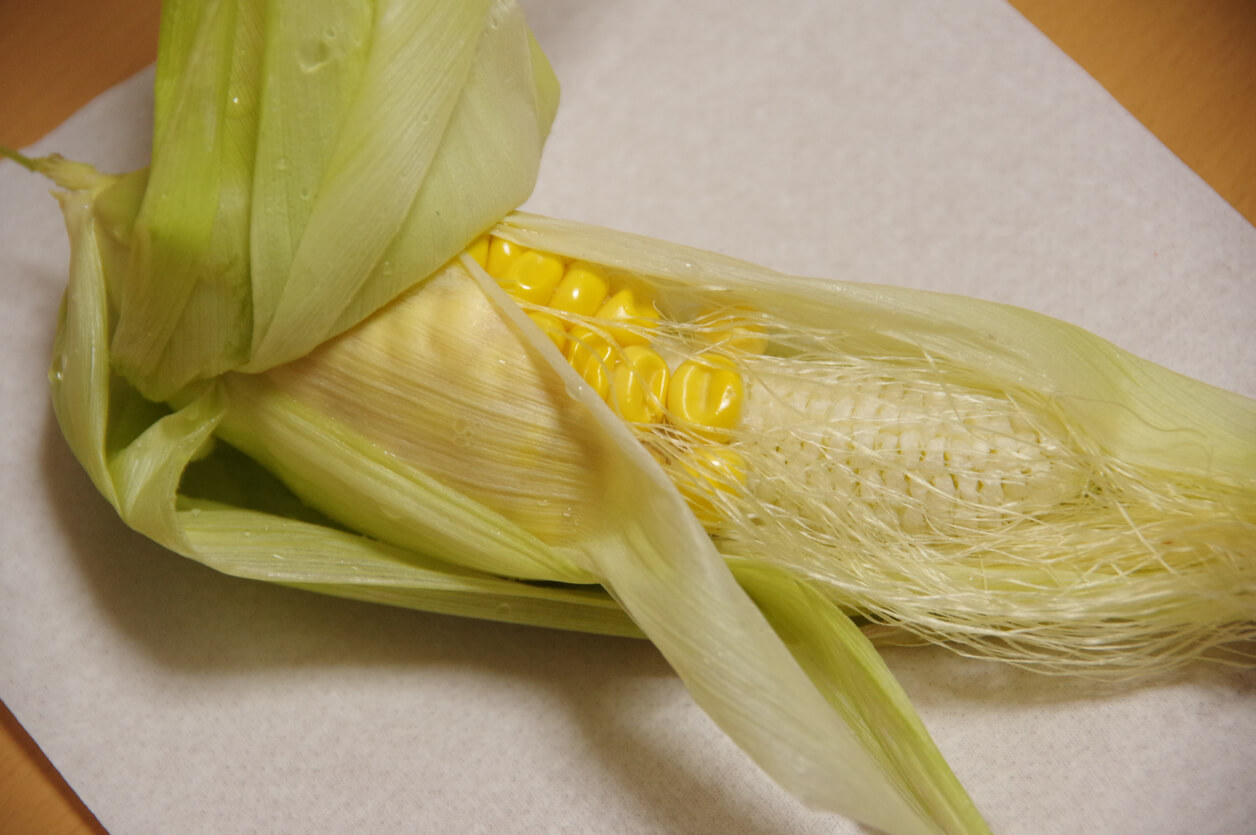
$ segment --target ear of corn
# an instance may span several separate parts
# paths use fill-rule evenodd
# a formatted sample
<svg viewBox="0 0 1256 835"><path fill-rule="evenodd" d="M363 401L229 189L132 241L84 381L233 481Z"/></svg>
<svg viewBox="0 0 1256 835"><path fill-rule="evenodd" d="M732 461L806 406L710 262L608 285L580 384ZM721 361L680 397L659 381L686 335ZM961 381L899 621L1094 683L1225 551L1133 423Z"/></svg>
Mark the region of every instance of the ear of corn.
<svg viewBox="0 0 1256 835"><path fill-rule="evenodd" d="M624 635L646 633L672 662L699 703L774 777L808 802L899 833L982 832L985 827L926 734L896 742L914 752L906 765L855 728L869 710L919 730L918 721L882 663L853 625L835 635L793 636L789 648L736 581L653 458L504 293L457 263L367 322L294 363L257 375L232 373L184 392L169 410L132 423L125 414L141 399L100 360L109 321L89 196L79 191L63 199L73 239L75 272L57 347L53 398L69 443L127 523L170 548L227 573L368 600L457 614ZM475 430L491 454L480 463L498 470L477 475L440 462L442 442L457 450L455 435ZM760 593L802 596L819 622L850 623L835 606L778 571ZM477 370L516 391L508 401L448 384ZM415 378L410 361L425 363L438 343L449 363ZM840 668L866 688L825 697ZM227 439L268 466L264 472L213 441ZM566 479L577 483L570 505L546 504ZM454 397L450 405L424 403L442 388ZM390 435L418 442L409 449L389 448ZM363 387L340 389L355 373L365 378ZM304 504L269 477L287 479ZM566 581L535 586L514 577ZM401 422L378 421L394 407ZM862 666L846 669L850 657L863 658ZM463 364L479 352L480 366Z"/></svg>
<svg viewBox="0 0 1256 835"><path fill-rule="evenodd" d="M789 277L706 253L536 216L512 215L476 237L527 193L555 103L555 82L514 6L507 2L319 3L317 13L222 1L170 4L163 16L152 170L115 179L56 159L32 163L60 183L73 257L51 376L55 411L71 448L123 520L165 546L230 574L419 609L652 639L708 713L771 775L806 801L894 833L981 832L986 828L852 615L891 630L1043 670L1135 674L1206 656L1250 665L1241 647L1256 635L1256 403L1149 365L1082 331L1021 310L932 294Z"/></svg>

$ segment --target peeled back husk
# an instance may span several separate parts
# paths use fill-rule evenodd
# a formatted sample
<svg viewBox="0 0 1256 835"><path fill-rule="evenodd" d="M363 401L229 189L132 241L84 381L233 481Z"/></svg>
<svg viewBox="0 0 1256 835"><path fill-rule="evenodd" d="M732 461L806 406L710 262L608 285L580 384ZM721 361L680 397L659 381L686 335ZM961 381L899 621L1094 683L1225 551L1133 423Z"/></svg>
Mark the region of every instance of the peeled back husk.
<svg viewBox="0 0 1256 835"><path fill-rule="evenodd" d="M527 196L557 96L552 77L513 3L336 3L274 17L258 2L170 3L164 14L152 169L118 178L57 170L73 256L52 371L55 412L73 452L126 523L173 550L233 575L438 612L652 639L711 716L774 778L805 801L892 832L984 832L984 825L855 619L1044 669L1141 671L1208 654L1250 664L1235 648L1252 637L1256 406L1248 400L1166 372L1070 326L1012 308L905 290L793 278L706 253L546 218L504 214ZM462 248L489 227L496 237L600 267L655 298L664 318L659 337L677 356L696 349L706 311L736 310L765 335L767 348L734 357L756 392L793 379L838 400L849 376L1003 406L1052 437L1051 492L1010 521L996 507L934 523L886 509L876 496L819 491L771 447L735 431L721 440L746 458L746 490L722 492L699 514L678 485L675 461L687 439L662 423L642 428L623 422L510 296ZM832 433L799 447L831 458ZM768 425L796 441L810 423Z"/></svg>

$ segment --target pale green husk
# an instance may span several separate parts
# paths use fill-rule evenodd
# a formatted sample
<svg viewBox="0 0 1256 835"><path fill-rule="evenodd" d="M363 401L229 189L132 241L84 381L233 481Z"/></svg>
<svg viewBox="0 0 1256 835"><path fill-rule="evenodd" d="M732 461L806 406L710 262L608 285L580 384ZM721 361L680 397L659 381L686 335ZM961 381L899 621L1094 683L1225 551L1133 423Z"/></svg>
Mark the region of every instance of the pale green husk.
<svg viewBox="0 0 1256 835"><path fill-rule="evenodd" d="M1218 563L1184 577L1216 576L1228 589L1189 585L1154 611L1190 612L1223 642L1251 637L1256 408L1251 401L1172 375L1083 332L1024 311L910 291L791 278L717 256L545 218L505 214L527 197L557 101L557 85L514 4L503 0L292 4L168 2L163 12L152 169L115 179L51 158L36 165L59 182L73 258L51 373L56 416L75 455L127 524L177 552L233 575L424 610L651 639L673 665L697 701L772 777L807 802L894 833L985 832L985 826L871 644L846 614L855 610L940 641L1018 639L1020 607L1044 596L1044 582L1021 566L977 580L971 566L882 564L886 578L914 569L958 594L949 601L927 584L886 597L884 577L861 587L842 572L885 556L865 546L823 556L729 531L712 540L637 434L588 388L512 300L461 250L483 231L620 270L678 304L743 304L799 334L842 334L844 351L935 360L959 384L1037 393L1082 440L1091 458L1222 505ZM1135 621L1139 607L1105 611L1113 598L1081 595L1059 617ZM1198 614L1200 594L1225 603L1216 622ZM1083 565L1052 565L1053 581ZM1014 613L990 619L991 604Z"/></svg>
<svg viewBox="0 0 1256 835"><path fill-rule="evenodd" d="M116 366L150 399L166 400L189 383L238 367L259 370L302 355L329 336L351 326L458 252L466 242L523 200L530 193L543 142L556 108L557 85L515 6L488 0L293 4L251 0L164 4L156 90L154 147L148 185L129 239L130 263L109 281L118 316L111 347Z"/></svg>

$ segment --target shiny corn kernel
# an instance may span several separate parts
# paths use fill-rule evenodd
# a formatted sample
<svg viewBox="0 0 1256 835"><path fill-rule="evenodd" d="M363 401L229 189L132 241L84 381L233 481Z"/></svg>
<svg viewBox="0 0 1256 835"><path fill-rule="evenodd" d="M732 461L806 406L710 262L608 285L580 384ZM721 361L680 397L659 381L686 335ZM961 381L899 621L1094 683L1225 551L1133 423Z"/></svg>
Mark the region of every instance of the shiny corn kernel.
<svg viewBox="0 0 1256 835"><path fill-rule="evenodd" d="M675 373L668 389L667 406L677 424L705 437L720 439L738 424L745 395L743 379L730 362L717 356L683 362Z"/></svg>
<svg viewBox="0 0 1256 835"><path fill-rule="evenodd" d="M697 447L684 453L677 461L682 474L675 482L700 522L709 527L718 522L721 515L717 508L720 500L735 496L744 490L747 480L745 460L739 453L726 446Z"/></svg>
<svg viewBox="0 0 1256 835"><path fill-rule="evenodd" d="M567 335L563 323L559 318L551 314L537 311L531 311L526 314L561 351L566 343Z"/></svg>
<svg viewBox="0 0 1256 835"><path fill-rule="evenodd" d="M506 291L518 300L543 305L548 304L564 273L564 263L555 256L533 250L529 250L520 254L509 266L501 278L501 284Z"/></svg>
<svg viewBox="0 0 1256 835"><path fill-rule="evenodd" d="M494 237L490 240L486 257L485 268L489 275L499 280L503 278L511 265L521 254L527 250L519 245L503 239Z"/></svg>
<svg viewBox="0 0 1256 835"><path fill-rule="evenodd" d="M652 423L662 419L662 404L665 400L669 375L667 364L659 354L649 348L637 344L623 349L621 360L614 365L612 376L612 396L610 402L621 417L634 423Z"/></svg>
<svg viewBox="0 0 1256 835"><path fill-rule="evenodd" d="M490 236L486 234L478 238L468 246L467 253L483 268L487 268L490 243Z"/></svg>
<svg viewBox="0 0 1256 835"><path fill-rule="evenodd" d="M638 329L651 330L657 326L659 315L651 303L638 300L631 289L623 289L611 296L596 312L596 318L618 322L636 328L608 326L606 332L622 346L647 344L648 339Z"/></svg>
<svg viewBox="0 0 1256 835"><path fill-rule="evenodd" d="M579 262L570 266L556 288L549 305L556 309L582 316L591 316L597 312L605 300L609 291L609 285L605 276L599 268L590 264Z"/></svg>
<svg viewBox="0 0 1256 835"><path fill-rule="evenodd" d="M575 371L605 400L611 392L612 366L615 359L616 347L602 335L584 327L576 326L570 333L564 349L565 356Z"/></svg>

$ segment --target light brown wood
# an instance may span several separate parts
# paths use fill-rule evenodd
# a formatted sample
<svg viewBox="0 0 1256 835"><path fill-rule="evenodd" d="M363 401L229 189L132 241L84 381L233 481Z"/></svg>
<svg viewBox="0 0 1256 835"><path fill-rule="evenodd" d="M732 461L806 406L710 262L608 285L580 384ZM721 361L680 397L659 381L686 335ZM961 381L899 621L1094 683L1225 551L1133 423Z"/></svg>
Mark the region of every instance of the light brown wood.
<svg viewBox="0 0 1256 835"><path fill-rule="evenodd" d="M40 138L101 92L133 75L155 59L160 0L45 0L41 2L0 2L0 143L20 148ZM9 835L102 835L105 831L6 707L0 703L0 831Z"/></svg>
<svg viewBox="0 0 1256 835"><path fill-rule="evenodd" d="M156 0L45 0L41 2L0 2L0 143L21 148L46 134L98 94L139 71L155 60L160 1Z"/></svg>
<svg viewBox="0 0 1256 835"><path fill-rule="evenodd" d="M1083 66L1125 106L1250 221L1256 224L1256 3L1251 0L1009 0L1016 8ZM94 96L146 66L155 58L159 0L48 0L40 2L0 2L0 143L20 148L46 134ZM82 835L104 831L10 714L0 704L0 831L20 835Z"/></svg>
<svg viewBox="0 0 1256 835"><path fill-rule="evenodd" d="M1252 223L1256 225L1256 3L1251 0L1010 0L1011 4L1072 57L1166 145Z"/></svg>
<svg viewBox="0 0 1256 835"><path fill-rule="evenodd" d="M9 835L103 835L105 831L66 783L4 704L0 702L0 831Z"/></svg>

